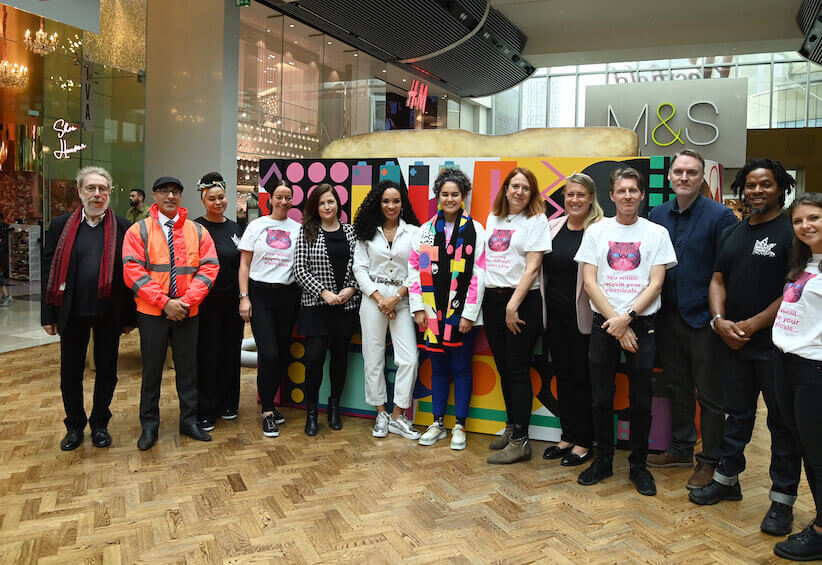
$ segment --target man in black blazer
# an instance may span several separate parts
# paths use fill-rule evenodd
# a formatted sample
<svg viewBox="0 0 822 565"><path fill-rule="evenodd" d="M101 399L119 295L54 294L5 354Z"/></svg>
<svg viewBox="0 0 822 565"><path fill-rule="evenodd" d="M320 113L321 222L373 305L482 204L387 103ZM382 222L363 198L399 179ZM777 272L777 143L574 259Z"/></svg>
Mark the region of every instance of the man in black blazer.
<svg viewBox="0 0 822 565"><path fill-rule="evenodd" d="M42 267L41 325L49 335L59 334L61 342L61 389L66 416L64 422L68 431L60 444L61 450L74 450L82 443L85 425L90 423L93 446L106 447L112 443L107 427L111 416L109 408L117 381L117 363L120 334L129 332L136 324L136 309L131 293L123 281L122 246L124 235L129 226L128 221L113 214L109 207L112 178L106 170L99 167L85 167L77 173L78 194L82 205L72 213L54 218L47 232ZM90 332L93 328L96 375L91 416L87 420L83 399L83 377Z"/></svg>
<svg viewBox="0 0 822 565"><path fill-rule="evenodd" d="M695 423L695 407L698 400L701 411L702 452L696 455L697 465L686 485L688 489L701 488L709 483L718 464L724 419L721 379L716 369L715 347L716 339L711 329L711 316L708 303L708 290L713 273L718 241L724 230L738 222L729 208L700 194L704 179L704 160L698 153L685 149L673 157L667 177L677 197L654 208L650 214L650 220L665 227L669 233L677 255L678 265L668 272L663 287L662 307L657 319L659 354L671 400L671 420L672 440L668 451L648 456L648 465L654 467L694 467L694 448L697 438Z"/></svg>

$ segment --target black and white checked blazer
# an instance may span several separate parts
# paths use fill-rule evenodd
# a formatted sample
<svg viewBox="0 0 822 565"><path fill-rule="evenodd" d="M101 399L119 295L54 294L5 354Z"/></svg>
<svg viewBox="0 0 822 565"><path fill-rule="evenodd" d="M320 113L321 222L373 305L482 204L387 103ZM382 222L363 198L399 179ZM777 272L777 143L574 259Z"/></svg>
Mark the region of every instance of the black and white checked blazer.
<svg viewBox="0 0 822 565"><path fill-rule="evenodd" d="M315 242L309 246L302 229L295 249L294 271L295 279L302 289L301 306L323 306L328 304L319 295L324 288L335 293L341 290L337 288L334 273L327 249L324 232L320 229ZM348 287L359 288L353 273L354 252L356 244L356 238L353 226L340 222L344 231L349 244L350 255L346 269L344 288ZM361 296L359 291L343 305L346 311L353 311L359 308Z"/></svg>

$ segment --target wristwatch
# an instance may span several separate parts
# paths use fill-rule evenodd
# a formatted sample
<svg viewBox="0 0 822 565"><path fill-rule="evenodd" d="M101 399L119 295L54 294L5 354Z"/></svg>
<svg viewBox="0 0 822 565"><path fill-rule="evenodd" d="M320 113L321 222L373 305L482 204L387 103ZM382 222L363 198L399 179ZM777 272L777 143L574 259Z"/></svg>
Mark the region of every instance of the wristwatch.
<svg viewBox="0 0 822 565"><path fill-rule="evenodd" d="M250 295L247 293L240 292L239 295L239 299L246 298Z"/></svg>
<svg viewBox="0 0 822 565"><path fill-rule="evenodd" d="M628 314L631 319L631 321L634 321L637 317L638 316L635 310L632 309L628 311Z"/></svg>
<svg viewBox="0 0 822 565"><path fill-rule="evenodd" d="M716 330L715 323L717 319L722 319L724 315L720 314L716 314L710 321L710 326L712 330L716 332Z"/></svg>

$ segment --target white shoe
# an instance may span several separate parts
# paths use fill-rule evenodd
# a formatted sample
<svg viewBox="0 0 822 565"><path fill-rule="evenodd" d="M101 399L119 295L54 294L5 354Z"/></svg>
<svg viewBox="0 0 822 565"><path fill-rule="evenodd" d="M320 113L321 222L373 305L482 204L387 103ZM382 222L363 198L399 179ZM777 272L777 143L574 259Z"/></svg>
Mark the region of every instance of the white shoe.
<svg viewBox="0 0 822 565"><path fill-rule="evenodd" d="M421 437L421 433L417 431L405 416L404 414L400 414L396 419L392 418L389 419L388 431L392 433L398 434L407 439L417 440Z"/></svg>
<svg viewBox="0 0 822 565"><path fill-rule="evenodd" d="M433 421L435 422L429 426L419 439L419 444L425 446L432 445L438 441L445 438L447 434L445 427L437 421Z"/></svg>
<svg viewBox="0 0 822 565"><path fill-rule="evenodd" d="M456 424L452 430L451 441L451 450L463 450L466 448L467 440L465 431L464 427L460 424Z"/></svg>
<svg viewBox="0 0 822 565"><path fill-rule="evenodd" d="M387 412L378 412L373 428L371 436L381 438L387 437L389 430L389 422L390 418Z"/></svg>

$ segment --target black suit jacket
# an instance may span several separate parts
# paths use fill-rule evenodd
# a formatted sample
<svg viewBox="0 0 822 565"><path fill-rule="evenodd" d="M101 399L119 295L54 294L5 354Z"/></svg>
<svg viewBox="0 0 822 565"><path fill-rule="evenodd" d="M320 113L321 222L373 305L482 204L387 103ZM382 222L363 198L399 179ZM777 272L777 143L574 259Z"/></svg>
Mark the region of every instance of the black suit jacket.
<svg viewBox="0 0 822 565"><path fill-rule="evenodd" d="M46 291L50 270L58 242L70 216L70 214L54 217L46 234L42 264L41 281L41 325L57 324L58 332L62 334L66 327L70 318L74 293L71 282L74 278L74 262L70 262L67 280L67 286L63 296L63 305L59 307L46 303ZM110 316L114 318L115 327L136 327L136 308L132 293L124 283L122 253L124 235L130 225L127 220L119 216L115 216L117 224L117 236L111 296L106 300L101 300L100 316Z"/></svg>

